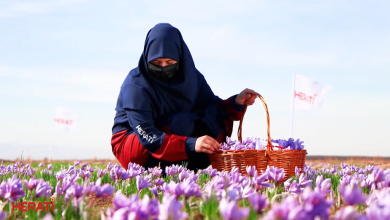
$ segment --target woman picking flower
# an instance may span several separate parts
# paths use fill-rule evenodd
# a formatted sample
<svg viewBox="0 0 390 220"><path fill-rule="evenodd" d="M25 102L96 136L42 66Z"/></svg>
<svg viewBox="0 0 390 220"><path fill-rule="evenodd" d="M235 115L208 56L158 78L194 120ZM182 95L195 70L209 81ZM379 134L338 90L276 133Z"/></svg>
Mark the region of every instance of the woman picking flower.
<svg viewBox="0 0 390 220"><path fill-rule="evenodd" d="M181 164L186 161L188 169L203 169L211 164L207 155L221 149L220 143L225 141L226 136L231 136L234 121L239 120L243 113L245 105L252 105L258 95L254 90L246 89L224 101L214 94L203 76L196 68L190 52L181 35L180 31L169 24L158 24L148 32L145 42L144 49L137 67L131 70L122 84L117 103L111 142L113 153L125 169L129 162L140 164L146 168L153 167L160 165L162 169L173 164Z"/></svg>

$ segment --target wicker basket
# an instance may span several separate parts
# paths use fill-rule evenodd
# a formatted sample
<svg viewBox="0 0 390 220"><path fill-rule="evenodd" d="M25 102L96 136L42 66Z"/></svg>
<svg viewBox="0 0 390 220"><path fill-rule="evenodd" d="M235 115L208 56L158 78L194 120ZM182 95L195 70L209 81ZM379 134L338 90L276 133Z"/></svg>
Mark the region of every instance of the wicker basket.
<svg viewBox="0 0 390 220"><path fill-rule="evenodd" d="M262 102L266 112L267 118L267 126L268 144L266 150L227 150L209 155L212 167L220 171L231 171L232 167L238 167L240 174L246 174L246 166L256 166L256 168L259 173L266 170L267 166L273 166L279 168L283 168L285 173L284 181L295 174L295 167L303 169L307 152L306 150L274 150L274 146L272 145L270 133L270 119L267 105L263 97L258 93L258 97ZM246 106L238 127L238 140L242 143L242 130L243 118L246 111Z"/></svg>
<svg viewBox="0 0 390 220"><path fill-rule="evenodd" d="M283 181L287 180L289 178L294 175L295 175L295 167L297 167L303 170L305 162L307 151L305 150L274 150L273 151L272 146L269 151L267 153L269 156L268 166L273 166L279 168L283 168L285 173L285 178L284 176Z"/></svg>

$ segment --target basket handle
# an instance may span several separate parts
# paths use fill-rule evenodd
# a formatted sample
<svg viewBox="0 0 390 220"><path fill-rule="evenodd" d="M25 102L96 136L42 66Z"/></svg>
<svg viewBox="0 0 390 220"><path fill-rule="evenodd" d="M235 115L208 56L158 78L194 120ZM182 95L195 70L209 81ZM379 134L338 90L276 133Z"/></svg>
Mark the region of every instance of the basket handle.
<svg viewBox="0 0 390 220"><path fill-rule="evenodd" d="M267 118L267 133L268 137L267 154L269 154L269 152L273 150L273 146L271 141L270 130L270 120L268 108L266 103L263 97L259 94L257 94L257 96L262 102L266 112ZM237 133L238 139L241 143L242 141L242 127L244 116L246 112L247 108L246 104L243 111L243 112L241 116L239 125Z"/></svg>

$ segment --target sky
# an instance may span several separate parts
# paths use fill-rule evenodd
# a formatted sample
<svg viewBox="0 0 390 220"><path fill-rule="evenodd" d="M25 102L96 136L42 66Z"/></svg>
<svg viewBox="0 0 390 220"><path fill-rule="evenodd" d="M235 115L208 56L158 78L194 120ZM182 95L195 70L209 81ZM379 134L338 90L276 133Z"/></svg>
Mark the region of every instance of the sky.
<svg viewBox="0 0 390 220"><path fill-rule="evenodd" d="M290 137L292 116L292 74L301 74L324 85L331 85L332 89L327 95L320 115L299 111L294 112L293 137L303 140L309 155L372 156L390 156L390 145L387 138L390 126L390 90L388 84L390 80L390 1L341 1L263 1L257 0L225 1L158 1L48 0L20 1L2 0L0 7L0 159L32 158L41 159L49 156L51 146L53 159L114 159L110 143L116 103L120 87L128 72L136 66L141 55L147 32L157 23L169 23L179 29L192 54L197 68L205 77L215 94L224 99L239 93L247 87L262 94L268 105L271 124L271 137L275 139L286 139ZM267 130L265 110L258 99L255 104L248 108L243 125L243 136L266 138ZM53 115L55 106L62 106L76 111L78 124L74 131L66 132L53 129ZM236 139L237 123L235 123L232 139Z"/></svg>

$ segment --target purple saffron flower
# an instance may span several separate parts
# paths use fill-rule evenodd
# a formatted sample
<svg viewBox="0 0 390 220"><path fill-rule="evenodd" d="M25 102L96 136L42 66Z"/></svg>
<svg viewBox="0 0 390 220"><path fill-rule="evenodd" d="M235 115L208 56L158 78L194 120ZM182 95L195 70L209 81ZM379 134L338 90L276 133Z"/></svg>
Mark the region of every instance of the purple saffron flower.
<svg viewBox="0 0 390 220"><path fill-rule="evenodd" d="M235 201L241 199L240 193L238 189L233 187L230 187L226 190L228 191L222 191L221 195L223 198L227 198L231 201Z"/></svg>
<svg viewBox="0 0 390 220"><path fill-rule="evenodd" d="M50 182L47 182L42 179L40 179L40 180L36 187L36 197L49 197L51 196L51 192L52 188L49 183Z"/></svg>
<svg viewBox="0 0 390 220"><path fill-rule="evenodd" d="M39 163L38 167L43 167L44 166L43 163Z"/></svg>
<svg viewBox="0 0 390 220"><path fill-rule="evenodd" d="M48 166L48 170L52 170L53 168L52 164L49 164Z"/></svg>
<svg viewBox="0 0 390 220"><path fill-rule="evenodd" d="M84 162L82 166L80 169L84 171L86 170L87 166L86 162L85 164Z"/></svg>
<svg viewBox="0 0 390 220"><path fill-rule="evenodd" d="M134 194L132 195L128 198L123 194L119 191L117 191L113 199L113 210L115 211L119 210L123 208L127 208L134 209L138 204L138 202L139 198L137 194Z"/></svg>
<svg viewBox="0 0 390 220"><path fill-rule="evenodd" d="M83 190L84 192L84 188L77 183L74 183L69 189L66 193L71 197L75 197L77 199L81 198L84 195Z"/></svg>
<svg viewBox="0 0 390 220"><path fill-rule="evenodd" d="M336 212L334 219L337 220L367 220L369 219L365 216L361 214L359 214L353 206L348 206L346 207L345 207Z"/></svg>
<svg viewBox="0 0 390 220"><path fill-rule="evenodd" d="M300 195L302 192L302 190L299 184L294 180L293 183L292 183L288 186L288 190L287 191L292 194L296 195Z"/></svg>
<svg viewBox="0 0 390 220"><path fill-rule="evenodd" d="M102 177L106 174L106 170L99 168L98 169L97 175L98 177Z"/></svg>
<svg viewBox="0 0 390 220"><path fill-rule="evenodd" d="M254 190L250 185L245 186L242 190L242 194L241 192L242 196L241 197L245 199L246 198L247 198L256 192Z"/></svg>
<svg viewBox="0 0 390 220"><path fill-rule="evenodd" d="M184 172L179 173L179 178L181 182L185 180L185 179L189 177L189 173L186 171L182 171Z"/></svg>
<svg viewBox="0 0 390 220"><path fill-rule="evenodd" d="M93 168L92 168L89 164L86 169L88 171L92 173L96 170Z"/></svg>
<svg viewBox="0 0 390 220"><path fill-rule="evenodd" d="M172 181L169 183L164 183L162 187L162 190L165 192L167 192L176 196L176 198L178 198L184 194L184 190L181 185L182 184L178 184Z"/></svg>
<svg viewBox="0 0 390 220"><path fill-rule="evenodd" d="M170 176L174 175L178 173L178 166L174 165L170 166L167 166L165 170L166 171L166 175L169 176Z"/></svg>
<svg viewBox="0 0 390 220"><path fill-rule="evenodd" d="M390 208L385 206L383 206L377 203L373 203L375 204L372 204L367 208L366 213L369 220L390 219Z"/></svg>
<svg viewBox="0 0 390 220"><path fill-rule="evenodd" d="M75 161L74 164L74 166L76 166L80 165L81 162L79 161Z"/></svg>
<svg viewBox="0 0 390 220"><path fill-rule="evenodd" d="M149 189L152 193L154 196L158 197L158 190L156 186L151 187L153 188L149 188Z"/></svg>
<svg viewBox="0 0 390 220"><path fill-rule="evenodd" d="M174 195L164 194L163 200L162 202L159 206L159 216L158 218L162 220L174 220L183 219L188 217L188 213L182 212L184 205L182 202L176 200L175 196Z"/></svg>
<svg viewBox="0 0 390 220"><path fill-rule="evenodd" d="M148 179L144 179L144 177L142 176L137 176L136 179L136 185L138 190L140 191L145 188L147 188L151 186L151 184Z"/></svg>
<svg viewBox="0 0 390 220"><path fill-rule="evenodd" d="M302 198L304 202L305 200L305 210L309 217L310 215L311 219L313 219L318 216L322 219L328 219L330 210L329 209L333 203L332 201L328 200L326 200L326 194L321 192L314 191L308 188L305 188L302 194Z"/></svg>
<svg viewBox="0 0 390 220"><path fill-rule="evenodd" d="M307 176L303 173L299 176L299 183L300 187L312 187L312 180L307 180Z"/></svg>
<svg viewBox="0 0 390 220"><path fill-rule="evenodd" d="M248 197L248 199L249 201L254 210L259 214L261 214L263 210L267 207L268 203L268 201L266 197L260 194L256 193L253 194Z"/></svg>
<svg viewBox="0 0 390 220"><path fill-rule="evenodd" d="M268 182L264 182L267 180L268 180L268 173L263 173L263 174L257 177L254 182L255 182L256 189L260 189L268 187L272 187L274 185Z"/></svg>
<svg viewBox="0 0 390 220"><path fill-rule="evenodd" d="M372 173L368 175L367 180L368 178L368 181L376 184L385 180L385 176L383 170L380 169L376 167L374 168Z"/></svg>
<svg viewBox="0 0 390 220"><path fill-rule="evenodd" d="M36 189L37 186L39 182L35 177L36 176L32 177L29 181L25 180L22 181L24 181L24 185L31 191L35 189Z"/></svg>
<svg viewBox="0 0 390 220"><path fill-rule="evenodd" d="M237 201L229 201L225 198L221 200L219 204L219 209L222 217L226 220L239 220L247 218L249 214L250 210L251 209L247 207L245 208L239 208L236 202Z"/></svg>
<svg viewBox="0 0 390 220"><path fill-rule="evenodd" d="M159 178L155 180L154 183L156 186L162 186L164 184L164 180L161 178Z"/></svg>
<svg viewBox="0 0 390 220"><path fill-rule="evenodd" d="M90 179L91 176L91 172L87 171L83 171L83 169L80 173L80 175L81 175L83 180L88 179Z"/></svg>
<svg viewBox="0 0 390 220"><path fill-rule="evenodd" d="M277 182L281 181L285 176L284 170L283 168L279 169L276 167L270 166L272 167L267 166L267 168L265 172L268 173L268 177L269 179L274 181Z"/></svg>
<svg viewBox="0 0 390 220"><path fill-rule="evenodd" d="M320 192L326 193L327 194L331 192L330 188L331 186L331 180L332 179L328 178L324 180L323 181L323 177L324 176L321 175L317 176L316 181L316 185L315 189Z"/></svg>
<svg viewBox="0 0 390 220"><path fill-rule="evenodd" d="M112 168L114 166L110 163L112 162L109 162L106 168L109 172Z"/></svg>
<svg viewBox="0 0 390 220"><path fill-rule="evenodd" d="M1 212L0 210L0 220L4 220L7 216L7 213L5 212Z"/></svg>
<svg viewBox="0 0 390 220"><path fill-rule="evenodd" d="M153 168L149 168L148 170L152 175L153 177L157 177L161 175L162 173L162 169L159 167L155 167Z"/></svg>
<svg viewBox="0 0 390 220"><path fill-rule="evenodd" d="M258 173L255 166L247 166L246 169L247 172L250 177L255 177L253 178L257 177Z"/></svg>
<svg viewBox="0 0 390 220"><path fill-rule="evenodd" d="M361 204L365 203L366 199L365 195L363 194L361 190L357 184L352 184L354 185L349 185L344 187L340 185L339 187L339 191L345 203L352 206L357 204Z"/></svg>
<svg viewBox="0 0 390 220"><path fill-rule="evenodd" d="M288 220L289 218L290 210L299 209L300 207L299 203L298 203L296 198L292 196L289 196L280 203L279 203L272 205L272 208L266 214L263 219L266 220L276 220L274 219L283 220ZM290 218L293 219L295 218Z"/></svg>
<svg viewBox="0 0 390 220"><path fill-rule="evenodd" d="M115 189L115 188L110 185L110 184L107 183L102 186L98 185L95 187L96 197L101 197L105 198L111 196L113 193Z"/></svg>
<svg viewBox="0 0 390 220"><path fill-rule="evenodd" d="M10 201L11 202L13 202L18 199L25 196L25 192L22 184L20 179L18 179L16 174L12 176L14 177L8 179L7 182L2 182L0 186L0 197L2 197Z"/></svg>

